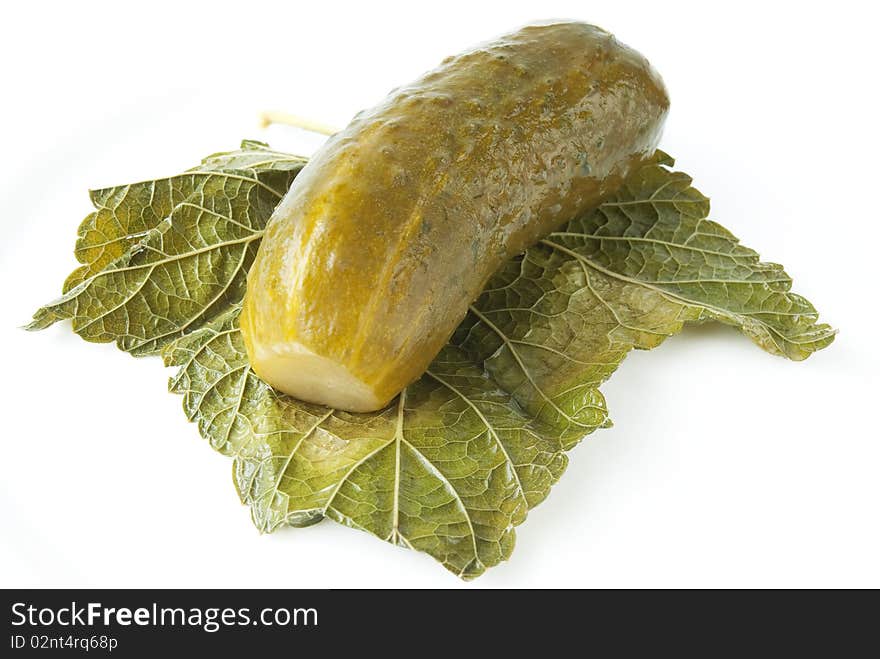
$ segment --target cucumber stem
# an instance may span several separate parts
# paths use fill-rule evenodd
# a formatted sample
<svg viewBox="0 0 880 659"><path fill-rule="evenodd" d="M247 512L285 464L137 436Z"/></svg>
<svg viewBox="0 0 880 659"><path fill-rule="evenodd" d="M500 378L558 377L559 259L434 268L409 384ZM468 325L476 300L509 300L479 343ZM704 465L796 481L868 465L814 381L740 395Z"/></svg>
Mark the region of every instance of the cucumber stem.
<svg viewBox="0 0 880 659"><path fill-rule="evenodd" d="M310 132L317 133L329 136L335 134L338 130L327 125L285 112L271 111L263 111L260 115L260 127L265 129L272 124L281 124L296 127Z"/></svg>

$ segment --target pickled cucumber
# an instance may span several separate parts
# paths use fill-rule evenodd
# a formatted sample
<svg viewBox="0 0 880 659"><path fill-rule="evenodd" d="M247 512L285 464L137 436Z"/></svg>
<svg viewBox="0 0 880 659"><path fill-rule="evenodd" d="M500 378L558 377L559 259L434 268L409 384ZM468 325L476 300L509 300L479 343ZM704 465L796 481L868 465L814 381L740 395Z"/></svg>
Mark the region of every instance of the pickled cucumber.
<svg viewBox="0 0 880 659"><path fill-rule="evenodd" d="M618 188L629 172L656 148L669 104L663 82L645 59L600 28L582 23L564 22L529 26L451 58L413 83L395 90L379 105L356 116L346 129L331 137L301 172L271 218L249 277L240 325L251 363L260 378L297 398L355 412L378 410L426 370L498 266Z"/></svg>

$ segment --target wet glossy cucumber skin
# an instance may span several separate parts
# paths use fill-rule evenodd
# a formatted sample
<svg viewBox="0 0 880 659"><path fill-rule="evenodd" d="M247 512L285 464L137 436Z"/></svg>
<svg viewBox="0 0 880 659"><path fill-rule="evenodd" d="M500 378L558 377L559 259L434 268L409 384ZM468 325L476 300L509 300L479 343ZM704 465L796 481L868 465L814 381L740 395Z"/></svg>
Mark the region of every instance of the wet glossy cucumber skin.
<svg viewBox="0 0 880 659"><path fill-rule="evenodd" d="M346 129L330 138L304 169L272 217L250 273L241 326L253 362L254 346L296 342L345 366L385 403L425 370L498 266L615 189L635 164L655 149L669 105L663 83L644 58L597 27L579 23L558 23L529 27L449 59L414 83L395 90L381 105L359 114Z"/></svg>

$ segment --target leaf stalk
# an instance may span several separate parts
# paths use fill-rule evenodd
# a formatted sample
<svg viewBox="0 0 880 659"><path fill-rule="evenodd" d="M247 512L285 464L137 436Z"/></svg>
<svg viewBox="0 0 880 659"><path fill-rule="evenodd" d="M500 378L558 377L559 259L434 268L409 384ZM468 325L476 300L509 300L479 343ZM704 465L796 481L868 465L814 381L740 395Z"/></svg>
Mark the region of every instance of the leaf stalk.
<svg viewBox="0 0 880 659"><path fill-rule="evenodd" d="M294 127L311 132L330 136L338 132L338 129L316 121L296 115L284 112L271 110L267 110L260 113L260 127L264 129L273 124L280 124Z"/></svg>

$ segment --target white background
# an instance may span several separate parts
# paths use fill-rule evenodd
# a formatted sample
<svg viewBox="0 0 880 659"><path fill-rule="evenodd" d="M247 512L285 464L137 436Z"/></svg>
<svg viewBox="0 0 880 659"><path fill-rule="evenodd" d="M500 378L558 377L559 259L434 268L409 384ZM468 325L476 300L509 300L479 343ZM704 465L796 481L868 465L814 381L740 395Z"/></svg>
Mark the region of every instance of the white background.
<svg viewBox="0 0 880 659"><path fill-rule="evenodd" d="M872 3L564 2L387 3L373 2L107 3L14 3L5 8L0 34L2 153L0 157L0 344L3 353L0 509L0 586L510 587L515 586L880 586L878 402L878 188L877 17L867 15ZM211 450L182 415L180 399L165 392L167 373L157 359L134 360L109 345L87 345L62 324L36 335L19 330L37 306L55 297L73 264L72 250L77 224L90 210L86 189L177 173L210 152L234 148L243 136L268 140L277 148L310 153L322 140L290 128L257 129L256 114L266 108L283 109L341 126L356 112L452 53L532 20L554 17L576 18L600 24L647 55L665 78L674 102L662 146L713 200L712 216L794 276L796 287L842 332L833 346L800 364L768 356L728 327L689 328L651 353L632 354L604 389L616 426L596 433L573 451L569 469L546 502L520 528L513 558L467 585L428 559L329 522L311 528L258 536L232 488L229 461Z"/></svg>

